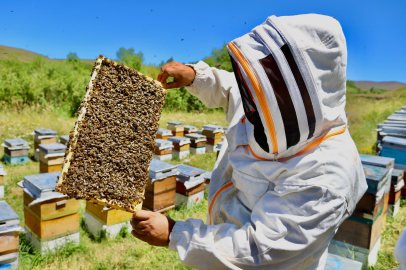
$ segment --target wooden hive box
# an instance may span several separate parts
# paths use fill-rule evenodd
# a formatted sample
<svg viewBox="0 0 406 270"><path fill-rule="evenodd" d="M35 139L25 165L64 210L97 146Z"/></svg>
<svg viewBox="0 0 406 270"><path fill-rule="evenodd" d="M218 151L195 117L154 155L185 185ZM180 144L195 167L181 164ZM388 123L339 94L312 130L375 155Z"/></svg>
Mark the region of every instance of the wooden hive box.
<svg viewBox="0 0 406 270"><path fill-rule="evenodd" d="M0 201L0 269L18 269L19 240L19 231L21 231L20 225L20 219L17 213L10 207L6 201Z"/></svg>
<svg viewBox="0 0 406 270"><path fill-rule="evenodd" d="M57 143L57 132L53 130L49 129L36 129L34 132L34 141L36 144L37 148L34 149L38 149L39 144L46 144Z"/></svg>
<svg viewBox="0 0 406 270"><path fill-rule="evenodd" d="M4 162L13 165L23 165L27 163L28 163L28 151L29 147L28 142L22 139L18 138L19 139L6 139L2 145L4 146Z"/></svg>
<svg viewBox="0 0 406 270"><path fill-rule="evenodd" d="M46 252L51 251L69 236L73 235L73 240L79 241L79 201L72 199L68 199L68 197L55 191L56 182L61 172L55 172L53 173L47 173L25 176L22 185L24 192L24 209L26 233L27 238L30 239L34 247L42 252Z"/></svg>
<svg viewBox="0 0 406 270"><path fill-rule="evenodd" d="M66 149L66 145L59 143L54 143L52 144L40 144L39 147L40 170L41 173L56 172L54 171L50 171L49 167L53 168L52 167L56 165L60 165L58 167L59 171L63 170L61 166L64 160L65 151ZM41 169L42 167L46 169L43 172ZM41 163L43 165L41 168Z"/></svg>
<svg viewBox="0 0 406 270"><path fill-rule="evenodd" d="M96 203L120 210L135 212L141 209L148 177L149 168L155 145L155 139L165 98L166 92L160 83L130 68L106 58L101 55L97 58L93 68L90 80L86 88L87 92L77 112L78 118L74 129L71 133L61 175L59 178L56 190L73 198L91 200Z"/></svg>
<svg viewBox="0 0 406 270"><path fill-rule="evenodd" d="M173 142L174 148L172 152L172 154L174 157L178 157L180 159L186 158L190 153L190 139L185 137L184 137L174 136L176 137L171 137L167 139Z"/></svg>
<svg viewBox="0 0 406 270"><path fill-rule="evenodd" d="M197 127L189 125L185 125L184 128L184 135L191 134L197 134Z"/></svg>
<svg viewBox="0 0 406 270"><path fill-rule="evenodd" d="M184 136L184 124L182 122L174 121L168 121L167 125L167 129L171 130L173 136L177 136L181 137Z"/></svg>
<svg viewBox="0 0 406 270"><path fill-rule="evenodd" d="M191 143L190 146L194 148L205 148L207 140L207 138L206 136L195 133L191 134L186 134L185 137L190 139Z"/></svg>
<svg viewBox="0 0 406 270"><path fill-rule="evenodd" d="M152 211L161 212L174 208L175 202L176 185L176 181L177 167L173 165L160 161L156 160L152 160L149 174L148 183L146 189L144 204L144 208Z"/></svg>
<svg viewBox="0 0 406 270"><path fill-rule="evenodd" d="M172 148L174 148L172 141L168 140L159 139L155 139L155 141L156 145L154 150L154 154L159 155L164 155L171 154L172 152Z"/></svg>
<svg viewBox="0 0 406 270"><path fill-rule="evenodd" d="M66 145L66 147L69 141L69 135L61 135L60 138L60 143Z"/></svg>
<svg viewBox="0 0 406 270"><path fill-rule="evenodd" d="M206 172L204 170L183 164L178 165L179 172L177 176L175 205L178 206L185 204L187 208L192 206L193 204L198 203L202 201L204 196L204 190L205 180L204 176Z"/></svg>
<svg viewBox="0 0 406 270"><path fill-rule="evenodd" d="M382 140L380 155L380 156L393 158L395 159L395 163L394 167L401 170L405 171L406 169L406 139L389 136L385 136Z"/></svg>
<svg viewBox="0 0 406 270"><path fill-rule="evenodd" d="M159 139L167 140L168 138L173 136L172 133L172 131L167 129L159 128L156 135L156 138Z"/></svg>
<svg viewBox="0 0 406 270"><path fill-rule="evenodd" d="M220 138L220 142L223 135L223 128L219 126L208 124L210 125L203 125L203 129L202 134L208 137L207 143L210 144L215 144L217 143L212 143L211 140L209 142L209 138L211 138L214 140Z"/></svg>

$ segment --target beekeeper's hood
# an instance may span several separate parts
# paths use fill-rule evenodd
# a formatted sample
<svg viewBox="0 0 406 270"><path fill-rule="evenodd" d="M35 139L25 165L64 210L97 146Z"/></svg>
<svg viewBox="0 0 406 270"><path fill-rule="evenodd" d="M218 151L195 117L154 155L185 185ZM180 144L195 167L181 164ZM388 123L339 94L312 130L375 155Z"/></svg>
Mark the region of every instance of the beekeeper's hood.
<svg viewBox="0 0 406 270"><path fill-rule="evenodd" d="M345 128L347 124L344 110L345 106L347 52L345 38L341 27L338 21L331 17L320 15L311 14L306 15L279 17L271 16L262 24L256 27L249 33L228 43L228 49L241 94L244 110L253 134L250 139L250 147L263 158L287 157L298 153L337 130Z"/></svg>

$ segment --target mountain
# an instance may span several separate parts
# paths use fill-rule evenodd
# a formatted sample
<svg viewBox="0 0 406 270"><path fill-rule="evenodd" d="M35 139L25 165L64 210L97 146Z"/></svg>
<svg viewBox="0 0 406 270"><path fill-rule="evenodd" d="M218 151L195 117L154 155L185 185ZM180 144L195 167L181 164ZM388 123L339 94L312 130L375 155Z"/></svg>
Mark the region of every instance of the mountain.
<svg viewBox="0 0 406 270"><path fill-rule="evenodd" d="M354 81L355 85L360 88L365 88L369 89L373 87L374 88L378 88L388 90L393 90L401 87L406 86L406 83L403 83L394 81L382 82L364 81Z"/></svg>

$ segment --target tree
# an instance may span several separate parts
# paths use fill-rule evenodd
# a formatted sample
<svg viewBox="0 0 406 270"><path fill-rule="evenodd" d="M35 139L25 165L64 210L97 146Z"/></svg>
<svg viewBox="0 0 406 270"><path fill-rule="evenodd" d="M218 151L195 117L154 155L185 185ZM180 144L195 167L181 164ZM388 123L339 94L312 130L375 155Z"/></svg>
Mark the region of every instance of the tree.
<svg viewBox="0 0 406 270"><path fill-rule="evenodd" d="M221 48L217 48L213 49L210 56L206 57L203 61L205 61L208 65L212 67L216 67L227 71L232 72L233 70L229 54L227 50L227 46L225 43Z"/></svg>
<svg viewBox="0 0 406 270"><path fill-rule="evenodd" d="M67 60L70 62L78 62L79 60L79 59L78 55L74 52L70 52L67 56Z"/></svg>
<svg viewBox="0 0 406 270"><path fill-rule="evenodd" d="M143 54L141 51L136 54L134 53L134 49L132 48L126 49L122 47L116 52L117 60L117 61L125 64L126 66L130 67L139 71L141 68L143 64L145 59Z"/></svg>

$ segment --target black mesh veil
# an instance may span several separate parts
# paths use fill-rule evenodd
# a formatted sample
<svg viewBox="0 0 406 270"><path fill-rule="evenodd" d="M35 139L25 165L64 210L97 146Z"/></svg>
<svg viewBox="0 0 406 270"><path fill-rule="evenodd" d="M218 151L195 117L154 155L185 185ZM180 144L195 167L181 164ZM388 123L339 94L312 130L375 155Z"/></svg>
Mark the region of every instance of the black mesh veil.
<svg viewBox="0 0 406 270"><path fill-rule="evenodd" d="M266 137L264 128L255 103L251 93L242 75L238 65L235 61L231 55L230 56L231 62L239 89L245 114L247 118L254 127L254 136L256 141L265 152L269 153L269 146L267 142L267 137Z"/></svg>

